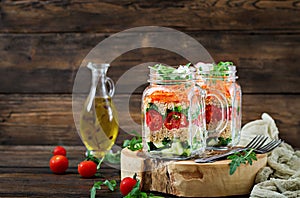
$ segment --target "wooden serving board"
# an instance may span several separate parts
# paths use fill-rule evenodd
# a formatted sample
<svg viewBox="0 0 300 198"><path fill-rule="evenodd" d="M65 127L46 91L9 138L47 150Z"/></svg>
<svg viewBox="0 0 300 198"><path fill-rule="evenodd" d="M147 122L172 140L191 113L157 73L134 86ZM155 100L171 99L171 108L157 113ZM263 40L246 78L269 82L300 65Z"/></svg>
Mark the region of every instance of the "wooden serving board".
<svg viewBox="0 0 300 198"><path fill-rule="evenodd" d="M136 173L141 182L141 187L143 191L155 191L179 196L190 197L213 197L239 195L249 194L254 184L254 180L257 173L262 167L266 166L267 160L267 155L257 155L258 160L254 162L251 166L242 164L233 175L229 175L229 166L230 160L223 160L212 163L196 163L192 160L178 161L166 161L145 157L144 153L140 151L136 151L134 152L124 148L121 153L121 178L128 177L132 177Z"/></svg>

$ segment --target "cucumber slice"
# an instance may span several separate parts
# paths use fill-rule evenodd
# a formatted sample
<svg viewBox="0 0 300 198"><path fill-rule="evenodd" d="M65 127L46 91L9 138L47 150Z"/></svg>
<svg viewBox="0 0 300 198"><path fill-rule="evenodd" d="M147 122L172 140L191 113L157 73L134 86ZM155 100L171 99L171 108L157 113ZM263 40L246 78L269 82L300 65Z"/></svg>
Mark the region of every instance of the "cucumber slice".
<svg viewBox="0 0 300 198"><path fill-rule="evenodd" d="M191 150L187 145L186 146L187 142L181 142L177 140L174 140L167 148L166 146L168 145L164 145L159 143L152 143L153 146L157 147L157 149L151 151L151 153L164 156L166 157L179 156L186 156L186 157L191 155ZM159 149L159 146L163 146L161 147Z"/></svg>
<svg viewBox="0 0 300 198"><path fill-rule="evenodd" d="M184 151L184 148L183 148L181 143L179 142L174 142L171 147L171 149L173 149L174 154L178 155L182 155Z"/></svg>
<svg viewBox="0 0 300 198"><path fill-rule="evenodd" d="M158 148L164 147L163 143L161 142L153 142L154 145Z"/></svg>

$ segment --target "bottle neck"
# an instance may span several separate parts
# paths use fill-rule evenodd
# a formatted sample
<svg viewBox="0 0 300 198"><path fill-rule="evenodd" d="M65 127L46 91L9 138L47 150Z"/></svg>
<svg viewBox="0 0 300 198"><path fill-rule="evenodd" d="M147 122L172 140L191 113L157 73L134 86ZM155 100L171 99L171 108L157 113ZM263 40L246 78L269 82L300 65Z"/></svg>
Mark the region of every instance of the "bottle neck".
<svg viewBox="0 0 300 198"><path fill-rule="evenodd" d="M106 74L108 69L110 65L105 63L106 64L100 64L90 63L86 66L91 70L92 76L92 81L90 93L95 96L95 95L101 97L108 97L108 93L106 85Z"/></svg>

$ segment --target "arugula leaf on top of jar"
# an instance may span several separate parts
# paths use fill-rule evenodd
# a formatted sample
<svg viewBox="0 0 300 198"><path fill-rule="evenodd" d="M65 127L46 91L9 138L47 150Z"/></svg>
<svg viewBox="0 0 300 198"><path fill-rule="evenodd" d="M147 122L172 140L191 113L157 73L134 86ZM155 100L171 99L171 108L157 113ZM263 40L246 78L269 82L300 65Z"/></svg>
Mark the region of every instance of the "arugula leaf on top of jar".
<svg viewBox="0 0 300 198"><path fill-rule="evenodd" d="M144 90L142 103L143 127L143 139L144 151L152 157L166 158L171 159L185 159L193 155L198 154L203 152L205 148L205 133L204 108L202 100L201 91L195 84L192 74L189 69L189 64L184 66L180 66L177 68L157 64L157 65L150 67L150 85Z"/></svg>

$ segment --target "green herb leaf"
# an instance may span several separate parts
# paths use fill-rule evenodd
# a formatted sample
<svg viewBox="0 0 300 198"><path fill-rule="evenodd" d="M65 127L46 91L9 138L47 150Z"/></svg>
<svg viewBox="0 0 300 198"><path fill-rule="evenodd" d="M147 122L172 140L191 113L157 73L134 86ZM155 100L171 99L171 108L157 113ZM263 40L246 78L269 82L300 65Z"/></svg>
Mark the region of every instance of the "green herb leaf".
<svg viewBox="0 0 300 198"><path fill-rule="evenodd" d="M138 133L138 136L137 137L133 137L131 140L125 140L123 143L123 147L133 151L142 150L143 147L142 142L142 138Z"/></svg>
<svg viewBox="0 0 300 198"><path fill-rule="evenodd" d="M155 196L152 194L147 195L147 193L140 191L140 180L137 180L137 182L135 186L133 188L130 193L125 196L124 198L164 198L160 196Z"/></svg>
<svg viewBox="0 0 300 198"><path fill-rule="evenodd" d="M156 71L160 74L170 74L176 70L175 68L168 66L166 66L161 64L157 64L153 66L149 66L149 68Z"/></svg>
<svg viewBox="0 0 300 198"><path fill-rule="evenodd" d="M126 195L125 198L131 198L138 197L138 195L139 195L141 191L140 190L140 179L139 181L138 179L136 184L131 191L131 192Z"/></svg>
<svg viewBox="0 0 300 198"><path fill-rule="evenodd" d="M170 137L164 137L164 140L163 138L162 143L164 146L172 142L171 141L169 138Z"/></svg>
<svg viewBox="0 0 300 198"><path fill-rule="evenodd" d="M104 157L100 159L98 164L97 165L97 170L100 170L101 165L104 160Z"/></svg>
<svg viewBox="0 0 300 198"><path fill-rule="evenodd" d="M102 183L108 187L110 191L114 191L116 187L117 184L115 180L110 180L112 181L106 180Z"/></svg>
<svg viewBox="0 0 300 198"><path fill-rule="evenodd" d="M154 144L153 142L147 142L149 150L150 151L157 150L158 149Z"/></svg>
<svg viewBox="0 0 300 198"><path fill-rule="evenodd" d="M189 63L185 65L184 66L188 67L192 64L190 63Z"/></svg>
<svg viewBox="0 0 300 198"><path fill-rule="evenodd" d="M182 106L178 106L174 107L172 111L181 113L184 114L188 119L189 109L190 108L183 109Z"/></svg>
<svg viewBox="0 0 300 198"><path fill-rule="evenodd" d="M176 80L189 79L193 77L190 75L189 65L190 67L191 63L189 63L185 65L180 65L177 69L173 67L169 66L166 66L161 64L157 64L153 66L149 66L150 69L156 71L157 73L162 75L162 79L160 80Z"/></svg>
<svg viewBox="0 0 300 198"><path fill-rule="evenodd" d="M97 170L100 170L101 165L104 159L105 158L102 158L100 159L92 155L90 151L87 151L87 155L85 159L85 161L92 161L97 164ZM101 176L100 173L96 173L95 176Z"/></svg>
<svg viewBox="0 0 300 198"><path fill-rule="evenodd" d="M227 159L230 159L231 161L229 165L230 165L230 175L234 174L234 173L236 170L240 165L241 164L246 164L248 162L251 166L253 161L253 160L257 160L256 153L255 154L254 149L250 149L248 150L244 150L246 151L239 153L241 152L234 153L234 154L227 157Z"/></svg>
<svg viewBox="0 0 300 198"><path fill-rule="evenodd" d="M110 180L112 181L106 180L104 182L102 181L95 182L93 186L90 191L90 198L95 198L96 194L96 190L100 190L102 185L104 185L108 187L110 189L108 190L114 191L116 187L116 183L117 184L115 180Z"/></svg>
<svg viewBox="0 0 300 198"><path fill-rule="evenodd" d="M222 137L218 137L218 142L217 146L226 146L233 140L230 138L226 138L226 139Z"/></svg>
<svg viewBox="0 0 300 198"><path fill-rule="evenodd" d="M87 153L86 159L84 160L88 161L92 161L96 163L98 166L99 162L101 165L102 161L102 160L98 158L97 158L90 153L92 152L88 150Z"/></svg>
<svg viewBox="0 0 300 198"><path fill-rule="evenodd" d="M96 188L92 187L92 189L90 191L90 198L95 198L96 194Z"/></svg>
<svg viewBox="0 0 300 198"><path fill-rule="evenodd" d="M234 65L233 62L228 62L230 61L224 62L220 61L222 62L217 63L219 64L214 64L213 67L213 71L214 75L223 76L228 76L227 70L228 72L229 70L229 66L233 66Z"/></svg>
<svg viewBox="0 0 300 198"><path fill-rule="evenodd" d="M154 110L158 112L159 112L159 110L157 106L153 103L149 103L148 105L149 105L147 109L146 108L146 112L150 110Z"/></svg>

